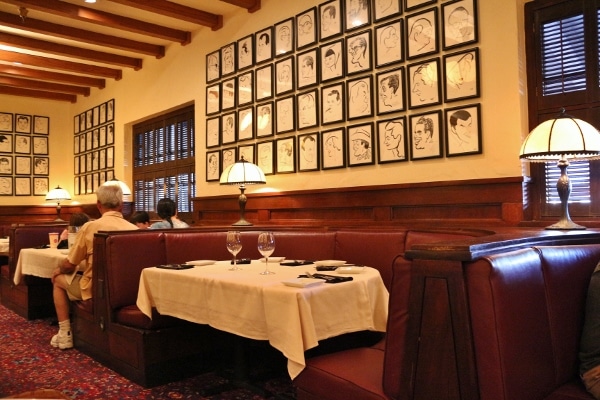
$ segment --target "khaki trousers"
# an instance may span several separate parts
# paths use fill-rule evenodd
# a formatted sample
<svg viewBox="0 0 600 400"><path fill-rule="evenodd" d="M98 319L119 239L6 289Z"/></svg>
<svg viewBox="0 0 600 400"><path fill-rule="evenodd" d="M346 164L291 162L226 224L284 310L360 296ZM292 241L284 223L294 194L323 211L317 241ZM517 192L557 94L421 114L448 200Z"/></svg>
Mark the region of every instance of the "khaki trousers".
<svg viewBox="0 0 600 400"><path fill-rule="evenodd" d="M594 398L600 400L600 365L599 365L589 370L582 375L582 379L585 386L588 392L594 396Z"/></svg>

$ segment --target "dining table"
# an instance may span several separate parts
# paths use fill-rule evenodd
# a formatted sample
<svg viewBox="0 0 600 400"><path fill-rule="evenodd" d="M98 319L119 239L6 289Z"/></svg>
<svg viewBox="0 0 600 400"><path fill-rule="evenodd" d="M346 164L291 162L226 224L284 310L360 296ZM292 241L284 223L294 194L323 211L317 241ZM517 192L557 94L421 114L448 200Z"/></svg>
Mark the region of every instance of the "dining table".
<svg viewBox="0 0 600 400"><path fill-rule="evenodd" d="M8 256L9 250L9 238L0 238L0 256Z"/></svg>
<svg viewBox="0 0 600 400"><path fill-rule="evenodd" d="M31 275L44 278L51 278L53 270L61 266L68 254L68 250L64 249L50 248L24 248L20 250L13 279L14 282L17 286L22 280L24 275ZM71 278L75 273L69 275Z"/></svg>
<svg viewBox="0 0 600 400"><path fill-rule="evenodd" d="M389 294L377 269L364 267L350 274L341 274L331 271L325 274L335 277L345 277L352 280L335 283L327 283L323 280L297 277L317 273L314 264L290 266L269 262L269 269L275 274L265 275L260 274L266 267L264 261L253 260L248 264L241 265L241 270L231 271L230 261L215 261L207 260L185 269L170 269L162 267L150 267L143 270L140 277L137 305L144 314L151 317L153 306L161 315L168 315L196 323L209 325L217 329L250 339L266 340L286 357L288 373L293 380L305 367L305 351L318 345L319 341L348 333L367 330L384 332L386 328Z"/></svg>

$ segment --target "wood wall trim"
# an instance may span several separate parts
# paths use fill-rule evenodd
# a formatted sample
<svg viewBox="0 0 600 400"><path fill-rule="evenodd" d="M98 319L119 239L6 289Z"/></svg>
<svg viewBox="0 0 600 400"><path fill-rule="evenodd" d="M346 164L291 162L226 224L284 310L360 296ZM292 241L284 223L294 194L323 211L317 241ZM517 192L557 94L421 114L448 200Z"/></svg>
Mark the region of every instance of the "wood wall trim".
<svg viewBox="0 0 600 400"><path fill-rule="evenodd" d="M516 226L523 220L522 188L522 176L505 178L370 186L248 194L245 217L251 223L263 225L331 226L401 225L420 226L469 226L484 224L490 226ZM239 219L238 193L230 195L198 197L193 199L194 225L228 225Z"/></svg>

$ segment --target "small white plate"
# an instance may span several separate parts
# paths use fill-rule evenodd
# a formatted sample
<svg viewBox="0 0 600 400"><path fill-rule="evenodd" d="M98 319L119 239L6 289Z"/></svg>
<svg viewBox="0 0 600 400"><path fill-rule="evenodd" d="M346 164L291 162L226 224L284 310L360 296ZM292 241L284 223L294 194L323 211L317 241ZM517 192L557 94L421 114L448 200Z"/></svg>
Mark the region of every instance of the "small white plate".
<svg viewBox="0 0 600 400"><path fill-rule="evenodd" d="M336 269L336 273L343 274L358 274L363 272L365 267L361 266L341 266Z"/></svg>
<svg viewBox="0 0 600 400"><path fill-rule="evenodd" d="M66 255L70 254L69 253L69 250L60 250L60 253Z"/></svg>
<svg viewBox="0 0 600 400"><path fill-rule="evenodd" d="M214 260L195 260L193 261L189 261L185 262L185 264L197 266L202 266L215 264L217 262Z"/></svg>
<svg viewBox="0 0 600 400"><path fill-rule="evenodd" d="M345 262L347 261L337 260L322 260L318 261L315 261L314 265L315 264L317 266L341 266L347 263Z"/></svg>
<svg viewBox="0 0 600 400"><path fill-rule="evenodd" d="M304 288L319 285L325 282L326 281L322 279L306 278L298 278L281 282L285 285L293 287Z"/></svg>
<svg viewBox="0 0 600 400"><path fill-rule="evenodd" d="M269 257L268 260L270 262L279 263L285 260L285 257ZM259 260L259 261L264 263L266 261L264 257L260 259Z"/></svg>

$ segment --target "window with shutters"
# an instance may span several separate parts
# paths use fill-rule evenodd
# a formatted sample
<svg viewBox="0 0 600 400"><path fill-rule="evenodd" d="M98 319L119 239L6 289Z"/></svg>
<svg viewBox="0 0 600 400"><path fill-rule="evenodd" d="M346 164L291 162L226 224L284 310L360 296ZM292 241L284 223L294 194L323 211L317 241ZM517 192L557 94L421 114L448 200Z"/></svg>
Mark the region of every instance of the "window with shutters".
<svg viewBox="0 0 600 400"><path fill-rule="evenodd" d="M135 125L133 129L133 180L136 210L155 211L156 203L162 198L169 197L177 203L179 213L182 219L191 218L192 206L191 198L195 197L195 162L194 139L194 107L190 106Z"/></svg>
<svg viewBox="0 0 600 400"><path fill-rule="evenodd" d="M588 122L600 128L600 67L599 62L600 0L538 0L525 4L525 16L529 113L529 126L530 130L543 121L556 117L563 107L569 115ZM524 193L524 202L529 213L526 218L534 220L551 219L560 215L560 200L555 186L561 173L555 163L530 163L531 186ZM572 187L569 202L569 211L572 216L585 217L600 216L600 193L599 188L600 161L570 162L568 172Z"/></svg>

